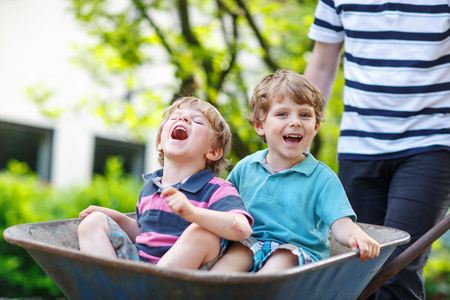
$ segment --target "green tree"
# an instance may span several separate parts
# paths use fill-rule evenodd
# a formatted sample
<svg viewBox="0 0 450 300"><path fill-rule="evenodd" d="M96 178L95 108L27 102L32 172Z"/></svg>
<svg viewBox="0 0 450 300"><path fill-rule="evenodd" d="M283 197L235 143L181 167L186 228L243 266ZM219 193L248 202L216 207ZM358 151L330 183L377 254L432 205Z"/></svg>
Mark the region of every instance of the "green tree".
<svg viewBox="0 0 450 300"><path fill-rule="evenodd" d="M115 1L111 0L72 0L72 12L92 38L90 45L78 46L75 62L87 69L98 84L106 91L119 90L114 96L107 92L105 97L94 97L87 102L109 125L126 124L136 139L141 140L148 128L159 123L162 109L179 96L194 95L215 105L229 122L234 136L233 155L234 162L261 148L263 144L243 117L248 111L248 98L254 86L262 76L278 68L284 68L302 73L313 44L306 36L312 20L316 1L308 0L299 1L289 0L278 1L270 0L152 0ZM333 167L335 152L336 129L330 137L321 130L312 149L312 153ZM145 74L159 72L161 65L170 67L171 84L156 87L146 80ZM340 109L327 114L327 120L340 120ZM328 153L318 153L322 146Z"/></svg>

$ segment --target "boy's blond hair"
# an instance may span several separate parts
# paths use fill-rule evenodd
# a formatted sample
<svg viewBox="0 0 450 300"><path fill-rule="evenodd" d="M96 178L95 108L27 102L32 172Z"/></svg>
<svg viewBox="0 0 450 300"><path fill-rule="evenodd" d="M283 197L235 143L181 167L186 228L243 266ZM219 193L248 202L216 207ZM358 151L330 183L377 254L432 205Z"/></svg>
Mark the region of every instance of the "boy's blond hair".
<svg viewBox="0 0 450 300"><path fill-rule="evenodd" d="M220 174L228 163L228 159L225 158L231 147L232 134L229 126L221 114L214 106L209 103L194 97L182 97L177 100L163 112L163 120L160 124L157 135L156 142L158 144L161 138L162 128L172 113L177 109L186 108L198 111L204 115L211 125L214 136L212 142L212 146L214 150L219 149L223 149L222 157L216 161L207 161L206 169L210 170L216 174ZM158 161L162 167L164 165L164 155L163 151L160 151Z"/></svg>
<svg viewBox="0 0 450 300"><path fill-rule="evenodd" d="M262 123L266 118L272 101L282 102L286 98L288 97L298 104L306 104L313 107L316 119L316 125L322 121L324 102L323 94L315 85L304 76L292 71L284 70L277 70L275 73L267 75L262 79L260 83L256 85L249 102L251 114L248 120L251 124L255 123ZM265 135L260 138L266 143Z"/></svg>

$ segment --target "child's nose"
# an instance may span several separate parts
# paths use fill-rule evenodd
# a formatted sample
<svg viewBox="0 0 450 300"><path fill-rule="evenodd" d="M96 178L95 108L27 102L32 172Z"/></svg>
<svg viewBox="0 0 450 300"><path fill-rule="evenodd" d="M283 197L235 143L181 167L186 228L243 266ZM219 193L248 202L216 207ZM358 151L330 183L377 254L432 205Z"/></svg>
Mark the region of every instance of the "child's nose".
<svg viewBox="0 0 450 300"><path fill-rule="evenodd" d="M296 127L300 127L301 125L301 121L297 118L292 118L290 121L290 126L294 127L294 126Z"/></svg>
<svg viewBox="0 0 450 300"><path fill-rule="evenodd" d="M178 119L179 121L183 121L187 123L191 123L191 118L189 116L185 115L181 115Z"/></svg>

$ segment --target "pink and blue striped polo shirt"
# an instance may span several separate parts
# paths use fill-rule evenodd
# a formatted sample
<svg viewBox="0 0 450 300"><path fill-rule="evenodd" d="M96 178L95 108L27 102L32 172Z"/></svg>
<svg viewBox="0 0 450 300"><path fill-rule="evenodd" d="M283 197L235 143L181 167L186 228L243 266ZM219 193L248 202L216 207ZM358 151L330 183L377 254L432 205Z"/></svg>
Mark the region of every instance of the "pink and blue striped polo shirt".
<svg viewBox="0 0 450 300"><path fill-rule="evenodd" d="M162 190L159 180L163 173L162 169L153 173L142 176L147 181L141 190L136 208L136 218L140 229L140 233L136 239L136 246L142 259L155 263L170 249L190 223L176 214L170 209L165 200L160 197L160 193ZM186 195L189 200L194 206L219 211L240 213L245 215L252 225L253 220L251 216L246 210L242 200L234 186L229 182L216 176L209 170L204 170L191 176L185 181L178 183L175 187Z"/></svg>

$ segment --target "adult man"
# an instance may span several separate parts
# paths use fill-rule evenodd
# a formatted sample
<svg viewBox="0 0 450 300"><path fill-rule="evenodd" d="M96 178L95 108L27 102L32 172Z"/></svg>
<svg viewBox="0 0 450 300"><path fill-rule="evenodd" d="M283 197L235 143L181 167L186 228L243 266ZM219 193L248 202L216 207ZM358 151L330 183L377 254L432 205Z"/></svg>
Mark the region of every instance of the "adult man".
<svg viewBox="0 0 450 300"><path fill-rule="evenodd" d="M450 9L448 0L415 0L392 3L382 0L370 1L320 0L317 7L314 24L310 27L309 37L316 41L313 52L304 73L326 94L330 95L339 65L343 47L345 43L344 64L344 110L341 123L341 132L338 144L339 175L359 221L398 228L410 232L413 243L442 218L448 210L450 201ZM381 288L373 297L381 299L421 299L425 297L423 271L430 249L428 249ZM396 257L411 244L398 247L390 259Z"/></svg>

